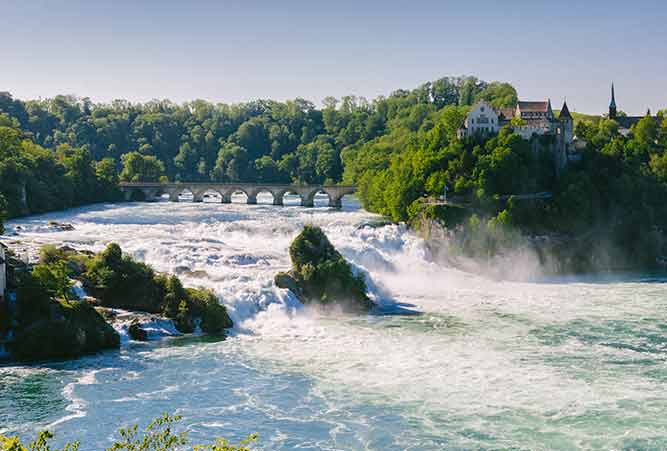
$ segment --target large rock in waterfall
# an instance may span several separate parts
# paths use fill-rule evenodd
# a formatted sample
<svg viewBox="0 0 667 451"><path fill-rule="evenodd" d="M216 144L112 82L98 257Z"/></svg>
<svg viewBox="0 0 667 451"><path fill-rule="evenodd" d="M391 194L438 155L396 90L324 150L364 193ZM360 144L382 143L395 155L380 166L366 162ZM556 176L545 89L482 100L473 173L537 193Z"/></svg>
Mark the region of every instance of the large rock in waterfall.
<svg viewBox="0 0 667 451"><path fill-rule="evenodd" d="M90 304L85 301L50 301L47 305L50 312L38 320L21 330L17 337L13 353L18 360L29 361L78 357L83 354L96 352L106 349L117 349L120 345L120 338L118 334Z"/></svg>
<svg viewBox="0 0 667 451"><path fill-rule="evenodd" d="M347 312L360 312L367 311L375 305L368 297L366 293L366 285L363 275L355 275L350 265L334 247L319 227L307 225L291 244L289 250L293 268L288 272L281 272L275 276L275 283L278 287L291 290L303 304L316 303L327 306L339 305Z"/></svg>

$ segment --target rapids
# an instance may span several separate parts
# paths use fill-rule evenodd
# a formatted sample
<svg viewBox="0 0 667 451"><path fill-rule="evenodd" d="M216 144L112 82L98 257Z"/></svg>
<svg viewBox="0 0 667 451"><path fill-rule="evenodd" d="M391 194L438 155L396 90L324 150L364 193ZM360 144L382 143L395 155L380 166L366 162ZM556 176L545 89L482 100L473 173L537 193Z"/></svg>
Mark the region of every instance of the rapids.
<svg viewBox="0 0 667 451"><path fill-rule="evenodd" d="M667 449L667 287L663 276L627 275L533 282L496 281L433 263L422 241L401 225L368 226L378 218L360 209L355 200L345 198L343 211L262 205L169 202L99 205L11 221L7 232L20 228L17 236L4 236L34 259L39 244L54 243L98 251L114 240L127 252L162 271L178 273L186 285L211 287L226 306L237 326L224 342L205 337L176 337L148 343L126 342L119 351L88 356L74 361L0 367L0 433L29 436L43 427L54 431L59 441L81 439L83 451L100 450L109 445L118 426L145 422L165 411L183 415L183 425L194 442L224 436L235 441L253 431L260 434L260 450L301 450L616 449ZM382 305L382 313L365 316L323 316L317 310L303 308L294 297L272 285L275 273L289 268L288 244L306 222L320 225L343 255L368 277L372 297ZM58 231L48 227L48 220L74 224L74 231Z"/></svg>

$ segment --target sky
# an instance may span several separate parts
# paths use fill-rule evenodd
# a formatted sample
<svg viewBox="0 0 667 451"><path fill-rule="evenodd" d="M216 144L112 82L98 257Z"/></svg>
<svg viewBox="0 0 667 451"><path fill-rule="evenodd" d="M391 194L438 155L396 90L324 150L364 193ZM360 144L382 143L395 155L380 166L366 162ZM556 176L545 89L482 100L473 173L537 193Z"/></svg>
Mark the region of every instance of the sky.
<svg viewBox="0 0 667 451"><path fill-rule="evenodd" d="M615 82L618 108L634 115L667 107L667 1L663 0L549 0L401 1L383 0L161 1L142 0L80 1L0 0L0 91L8 91L21 100L70 93L104 103L120 97L135 102L164 97L180 103L198 98L216 102L234 103L263 98L281 100L301 97L319 104L325 96L359 95L370 99L445 76L474 75L486 81L505 81L515 85L522 100L551 99L557 109L565 98L571 110L598 115L608 110L610 83Z"/></svg>

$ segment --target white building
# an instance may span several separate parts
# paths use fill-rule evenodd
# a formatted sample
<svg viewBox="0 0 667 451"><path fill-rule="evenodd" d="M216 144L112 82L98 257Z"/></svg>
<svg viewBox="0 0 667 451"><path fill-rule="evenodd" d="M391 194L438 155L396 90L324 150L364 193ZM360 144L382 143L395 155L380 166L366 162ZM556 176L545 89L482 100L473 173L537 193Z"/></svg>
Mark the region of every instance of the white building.
<svg viewBox="0 0 667 451"><path fill-rule="evenodd" d="M485 101L481 101L475 104L467 115L464 124L464 128L460 129L458 133L460 139L466 136L496 134L499 130L499 119L498 114L494 108Z"/></svg>

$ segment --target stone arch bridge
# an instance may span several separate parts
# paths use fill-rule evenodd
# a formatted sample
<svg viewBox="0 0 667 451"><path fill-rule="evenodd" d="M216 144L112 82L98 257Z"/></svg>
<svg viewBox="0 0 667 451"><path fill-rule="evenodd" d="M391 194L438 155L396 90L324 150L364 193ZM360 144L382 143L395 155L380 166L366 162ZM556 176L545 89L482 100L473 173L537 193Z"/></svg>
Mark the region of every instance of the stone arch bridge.
<svg viewBox="0 0 667 451"><path fill-rule="evenodd" d="M177 183L125 182L119 185L126 201L142 198L146 200L153 200L167 193L170 201L178 202L181 194L185 192L191 192L194 202L202 202L206 193L210 192L219 193L223 203L231 203L231 195L238 192L246 194L248 204L257 204L257 194L268 191L273 197L273 205L282 205L285 194L295 194L301 197L301 205L307 207L313 207L315 195L322 192L327 194L329 198L329 206L340 208L343 195L354 194L357 189L353 186L334 185L330 186L320 185L295 185L240 183L191 183L181 182Z"/></svg>

